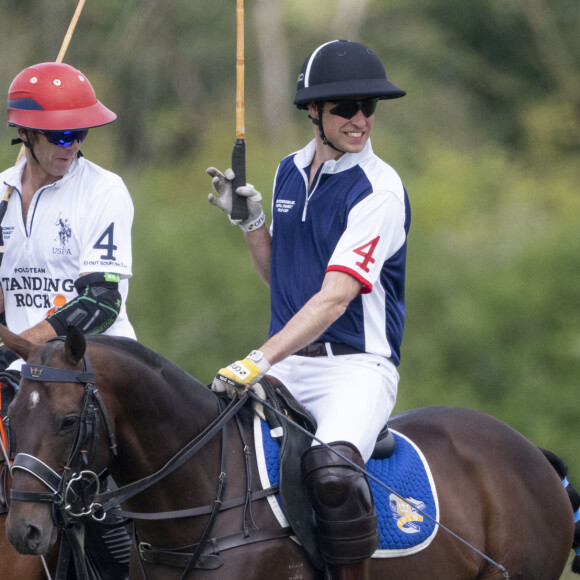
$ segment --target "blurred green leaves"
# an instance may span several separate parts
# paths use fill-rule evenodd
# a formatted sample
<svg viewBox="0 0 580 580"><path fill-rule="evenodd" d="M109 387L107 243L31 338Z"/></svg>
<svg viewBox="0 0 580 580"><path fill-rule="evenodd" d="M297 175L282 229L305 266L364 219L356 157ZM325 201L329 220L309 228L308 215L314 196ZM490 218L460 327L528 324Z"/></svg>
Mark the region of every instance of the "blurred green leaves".
<svg viewBox="0 0 580 580"><path fill-rule="evenodd" d="M262 192L268 215L272 181L277 162L312 137L313 125L291 105L299 65L317 45L337 37L368 44L383 58L389 79L409 92L404 99L379 104L373 137L373 149L399 172L409 192L413 213L408 256L407 313L397 410L435 403L479 408L507 421L537 443L562 455L570 463L572 479L580 481L580 462L576 460L580 409L577 398L580 369L580 163L580 9L577 0L482 0L476 3L447 0L338 0L318 2L271 0L278 12L256 15L265 2L246 0L246 137L249 180ZM231 0L105 0L88 1L65 60L87 73L100 99L119 115L117 123L92 132L83 149L87 157L124 176L135 202L134 267L128 309L140 339L208 383L220 368L262 344L269 327L269 293L254 271L241 234L206 198L211 186L207 166L229 167L234 137L235 67L235 3ZM26 65L55 58L77 2L69 0L33 1L0 0L1 87L6 92L11 79ZM274 41L284 46L281 63L291 71L282 101L265 87L273 63L260 52ZM7 145L13 132L0 125L2 167L13 164L18 150ZM265 103L277 105L280 116L265 115ZM268 27L264 17L282 19ZM261 43L274 30L280 36Z"/></svg>

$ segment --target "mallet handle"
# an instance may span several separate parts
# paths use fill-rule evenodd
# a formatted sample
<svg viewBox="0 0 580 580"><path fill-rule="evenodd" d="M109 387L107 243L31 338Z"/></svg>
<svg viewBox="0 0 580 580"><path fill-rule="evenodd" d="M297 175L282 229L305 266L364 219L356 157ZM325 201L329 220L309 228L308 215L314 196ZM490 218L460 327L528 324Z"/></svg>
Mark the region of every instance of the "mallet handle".
<svg viewBox="0 0 580 580"><path fill-rule="evenodd" d="M235 174L235 177L232 185L233 189L231 218L236 219L245 220L249 215L246 198L235 194L237 188L246 184L245 128L244 112L245 114L244 91L244 8L243 0L237 0L237 39L236 62L236 139L232 154L232 168Z"/></svg>

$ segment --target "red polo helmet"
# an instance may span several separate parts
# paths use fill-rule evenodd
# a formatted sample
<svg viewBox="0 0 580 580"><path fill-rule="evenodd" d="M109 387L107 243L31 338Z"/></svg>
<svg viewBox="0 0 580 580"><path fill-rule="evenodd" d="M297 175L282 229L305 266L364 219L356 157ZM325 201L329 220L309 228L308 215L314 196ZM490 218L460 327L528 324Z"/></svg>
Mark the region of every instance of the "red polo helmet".
<svg viewBox="0 0 580 580"><path fill-rule="evenodd" d="M111 123L116 119L116 115L97 100L91 84L84 74L68 64L48 62L35 65L25 69L16 76L9 88L7 105L8 123L11 126L43 130L64 130L87 129Z"/></svg>

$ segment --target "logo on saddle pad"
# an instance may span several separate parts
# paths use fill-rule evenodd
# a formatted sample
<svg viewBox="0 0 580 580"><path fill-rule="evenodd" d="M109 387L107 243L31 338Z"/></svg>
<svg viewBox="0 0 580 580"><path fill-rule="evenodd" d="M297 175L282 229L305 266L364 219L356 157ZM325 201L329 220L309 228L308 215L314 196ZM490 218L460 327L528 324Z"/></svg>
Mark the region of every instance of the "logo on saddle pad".
<svg viewBox="0 0 580 580"><path fill-rule="evenodd" d="M392 513L392 517L396 521L398 529L407 534L414 534L421 531L421 527L417 522L422 523L424 518L417 510L423 511L426 507L426 503L410 498L403 500L391 492L389 498L389 507Z"/></svg>

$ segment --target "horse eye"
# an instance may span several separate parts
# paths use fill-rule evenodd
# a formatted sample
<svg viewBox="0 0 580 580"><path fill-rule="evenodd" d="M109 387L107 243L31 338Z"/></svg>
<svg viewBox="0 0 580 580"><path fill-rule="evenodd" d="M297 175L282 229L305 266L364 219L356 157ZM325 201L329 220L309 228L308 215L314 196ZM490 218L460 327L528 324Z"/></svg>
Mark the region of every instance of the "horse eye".
<svg viewBox="0 0 580 580"><path fill-rule="evenodd" d="M69 416L71 417L67 417L62 421L61 425L61 429L64 430L69 430L73 428L78 424L79 418L76 416Z"/></svg>

